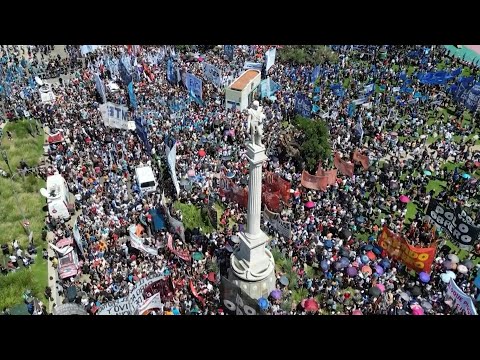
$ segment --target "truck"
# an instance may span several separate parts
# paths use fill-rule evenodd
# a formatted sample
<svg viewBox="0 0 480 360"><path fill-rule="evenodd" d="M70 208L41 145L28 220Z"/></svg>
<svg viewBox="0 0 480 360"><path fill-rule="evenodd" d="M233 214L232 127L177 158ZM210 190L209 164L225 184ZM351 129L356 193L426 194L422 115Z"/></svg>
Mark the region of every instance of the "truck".
<svg viewBox="0 0 480 360"><path fill-rule="evenodd" d="M135 169L135 173L136 181L139 187L142 194L146 194L151 193L156 191L158 183L157 182L153 171L151 166L140 166Z"/></svg>

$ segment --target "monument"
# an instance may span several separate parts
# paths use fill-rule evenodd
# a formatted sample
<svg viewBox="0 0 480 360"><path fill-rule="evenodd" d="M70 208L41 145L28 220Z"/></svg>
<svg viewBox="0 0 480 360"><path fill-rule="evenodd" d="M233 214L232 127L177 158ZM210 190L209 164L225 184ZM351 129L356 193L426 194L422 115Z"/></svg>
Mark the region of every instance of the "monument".
<svg viewBox="0 0 480 360"><path fill-rule="evenodd" d="M231 255L231 265L228 278L254 299L262 297L268 297L271 291L275 289L276 280L274 271L275 265L271 252L265 247L268 237L260 228L261 212L262 170L262 164L267 159L262 141L264 113L258 101L254 101L252 108L248 108L248 130L251 134L251 141L247 145L247 155L249 162L249 185L247 216L247 230L239 234L240 244Z"/></svg>

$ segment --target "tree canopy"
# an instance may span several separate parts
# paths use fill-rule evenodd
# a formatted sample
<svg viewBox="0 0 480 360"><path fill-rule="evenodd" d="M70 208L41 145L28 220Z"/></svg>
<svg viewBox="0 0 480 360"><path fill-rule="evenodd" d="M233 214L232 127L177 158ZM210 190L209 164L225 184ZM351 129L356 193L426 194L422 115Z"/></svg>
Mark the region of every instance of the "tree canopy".
<svg viewBox="0 0 480 360"><path fill-rule="evenodd" d="M299 116L296 116L295 121L295 126L299 131L299 137L301 141L300 152L302 158L305 163L306 170L311 173L315 173L320 160L329 161L332 153L329 141L329 133L328 128L324 121L320 119L310 119Z"/></svg>
<svg viewBox="0 0 480 360"><path fill-rule="evenodd" d="M331 50L328 46L322 45L288 45L278 50L278 54L277 55L282 62L292 63L294 64L303 65L307 64L314 65L323 64L327 62L330 63L334 63L338 62L338 54Z"/></svg>

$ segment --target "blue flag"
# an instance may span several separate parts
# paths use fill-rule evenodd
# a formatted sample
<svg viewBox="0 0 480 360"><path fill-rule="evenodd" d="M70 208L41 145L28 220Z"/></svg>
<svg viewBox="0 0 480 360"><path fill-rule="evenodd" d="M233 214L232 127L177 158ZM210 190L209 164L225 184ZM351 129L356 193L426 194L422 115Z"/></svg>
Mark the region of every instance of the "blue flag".
<svg viewBox="0 0 480 360"><path fill-rule="evenodd" d="M119 73L120 77L125 85L128 85L131 81L132 83L132 77L126 68L124 62L120 60L118 66Z"/></svg>
<svg viewBox="0 0 480 360"><path fill-rule="evenodd" d="M128 92L130 100L130 102L133 108L136 109L137 107L137 102L133 87L133 82L130 82L128 85Z"/></svg>

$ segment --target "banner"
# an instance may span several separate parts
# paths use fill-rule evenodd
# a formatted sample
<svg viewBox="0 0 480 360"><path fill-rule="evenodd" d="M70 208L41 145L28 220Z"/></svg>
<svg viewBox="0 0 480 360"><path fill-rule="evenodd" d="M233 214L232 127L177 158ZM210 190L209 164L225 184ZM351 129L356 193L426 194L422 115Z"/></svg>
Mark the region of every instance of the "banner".
<svg viewBox="0 0 480 360"><path fill-rule="evenodd" d="M400 235L393 232L384 225L382 233L378 236L378 245L384 249L390 256L403 262L408 268L417 272L422 272L431 273L431 265L435 258L436 249L436 245L426 248L417 248L412 246Z"/></svg>
<svg viewBox="0 0 480 360"><path fill-rule="evenodd" d="M130 129L134 129L136 132L138 136L143 143L146 151L149 156L150 156L152 149L150 142L148 139L146 123L141 117L137 116L133 122L133 127L131 121L127 121L127 127L130 131Z"/></svg>
<svg viewBox="0 0 480 360"><path fill-rule="evenodd" d="M81 254L84 256L84 250L80 232L79 231L78 224L78 220L76 220L73 227L73 236L78 248L79 248Z"/></svg>
<svg viewBox="0 0 480 360"><path fill-rule="evenodd" d="M245 60L243 69L246 70L253 69L251 70L256 70L261 72L262 70L263 65L262 63L258 63L246 61Z"/></svg>
<svg viewBox="0 0 480 360"><path fill-rule="evenodd" d="M444 229L450 237L452 241L460 248L466 250L471 250L473 245L479 240L480 228L473 225L466 216L459 206L454 211L445 205L441 205L436 199L431 199L428 207L426 213L436 224Z"/></svg>
<svg viewBox="0 0 480 360"><path fill-rule="evenodd" d="M163 276L157 276L153 277L149 277L140 279L135 285L131 292L126 296L122 298L101 305L98 310L96 314L99 315L132 315L136 313L140 306L142 306L146 300L143 294L145 288L149 285L159 280L163 279Z"/></svg>
<svg viewBox="0 0 480 360"><path fill-rule="evenodd" d="M202 89L202 80L192 74L188 73L186 75L186 86L189 92L192 92L195 96L201 100L203 100L202 98L203 94Z"/></svg>
<svg viewBox="0 0 480 360"><path fill-rule="evenodd" d="M204 74L205 78L211 82L218 88L222 86L222 75L220 70L216 67L212 65L205 63L204 64Z"/></svg>
<svg viewBox="0 0 480 360"><path fill-rule="evenodd" d="M137 102L133 87L133 82L130 82L127 88L130 101L131 106L135 109L137 108Z"/></svg>
<svg viewBox="0 0 480 360"><path fill-rule="evenodd" d="M119 129L128 130L128 108L123 105L119 105L109 102L106 103L99 106L100 112L101 112L104 125L110 127Z"/></svg>
<svg viewBox="0 0 480 360"><path fill-rule="evenodd" d="M306 170L303 170L301 178L301 185L306 188L319 191L326 191L329 183L329 176L318 176L309 174Z"/></svg>
<svg viewBox="0 0 480 360"><path fill-rule="evenodd" d="M257 315L261 314L261 310L259 307L258 302L253 299L247 294L239 287L224 277L222 277L220 288L220 296L225 307L228 312L232 314L239 315Z"/></svg>
<svg viewBox="0 0 480 360"><path fill-rule="evenodd" d="M334 164L337 169L343 174L352 178L354 170L354 165L351 163L344 161L346 160L341 159L340 154L336 151L334 158Z"/></svg>
<svg viewBox="0 0 480 360"><path fill-rule="evenodd" d="M338 171L337 169L325 170L321 167L321 164L319 164L319 166L317 170L315 175L318 177L321 177L326 176L328 179L328 185L332 185L336 183Z"/></svg>
<svg viewBox="0 0 480 360"><path fill-rule="evenodd" d="M132 77L130 73L127 69L126 65L124 61L120 59L119 62L118 67L119 75L122 80L123 83L126 87L131 81L132 83Z"/></svg>
<svg viewBox="0 0 480 360"><path fill-rule="evenodd" d="M191 261L191 257L189 251L187 250L178 250L174 248L173 247L173 237L169 232L167 235L167 248L174 254L183 260L189 262Z"/></svg>
<svg viewBox="0 0 480 360"><path fill-rule="evenodd" d="M56 97L54 93L53 92L51 84L45 84L39 88L39 91L42 103L52 103L55 101Z"/></svg>
<svg viewBox="0 0 480 360"><path fill-rule="evenodd" d="M447 286L447 295L453 299L453 308L462 314L469 315L478 315L472 298L463 292L458 286L453 279L451 279Z"/></svg>
<svg viewBox="0 0 480 360"><path fill-rule="evenodd" d="M272 212L266 207L263 213L265 220L267 220L277 232L287 240L291 239L292 234L291 229L291 223L287 221L283 221L280 216L280 214Z"/></svg>
<svg viewBox="0 0 480 360"><path fill-rule="evenodd" d="M280 85L271 80L271 78L267 78L267 79L262 80L259 87L260 89L260 97L263 98L269 98L282 88L281 87Z"/></svg>
<svg viewBox="0 0 480 360"><path fill-rule="evenodd" d="M103 103L106 103L107 100L106 99L105 87L103 82L100 77L99 74L96 73L94 76L96 87L96 89L101 97Z"/></svg>
<svg viewBox="0 0 480 360"><path fill-rule="evenodd" d="M178 83L177 74L177 72L174 65L172 57L167 60L167 72L166 77L167 75L167 80L170 84L174 85Z"/></svg>
<svg viewBox="0 0 480 360"><path fill-rule="evenodd" d="M360 153L358 150L355 150L353 156L353 161L356 161L361 163L364 170L368 170L369 166L369 157Z"/></svg>
<svg viewBox="0 0 480 360"><path fill-rule="evenodd" d="M298 92L297 91L295 98L295 112L300 115L307 118L310 118L311 114L312 106L311 102L305 94Z"/></svg>
<svg viewBox="0 0 480 360"><path fill-rule="evenodd" d="M171 176L177 195L178 196L180 192L180 187L176 174L176 141L172 138L165 137L165 148L168 166L169 166ZM169 146L168 139L173 139L173 144L171 148Z"/></svg>
<svg viewBox="0 0 480 360"><path fill-rule="evenodd" d="M320 74L320 65L317 65L313 70L311 76L311 83L314 83L316 81Z"/></svg>
<svg viewBox="0 0 480 360"><path fill-rule="evenodd" d="M170 230L174 233L178 234L182 240L183 241L185 241L185 237L184 232L185 234L185 229L183 223L180 221L171 216L170 212L167 206L164 207L167 216L167 220L168 220L170 226Z"/></svg>
<svg viewBox="0 0 480 360"><path fill-rule="evenodd" d="M152 247L148 246L144 244L143 238L140 237L136 235L137 227L142 225L131 225L129 228L129 233L132 247L133 247L141 251L151 255L158 255L158 250Z"/></svg>
<svg viewBox="0 0 480 360"><path fill-rule="evenodd" d="M98 45L81 45L80 48L81 55L84 56L89 53L94 52L98 47Z"/></svg>
<svg viewBox="0 0 480 360"><path fill-rule="evenodd" d="M234 45L224 45L224 53L225 55L229 61L233 61L234 55Z"/></svg>
<svg viewBox="0 0 480 360"><path fill-rule="evenodd" d="M265 54L266 71L268 72L269 69L273 66L275 62L276 52L276 48L270 48Z"/></svg>
<svg viewBox="0 0 480 360"><path fill-rule="evenodd" d="M149 298L139 307L137 311L138 315L147 315L149 310L155 309L159 309L162 315L164 306L161 300L160 294L157 293Z"/></svg>
<svg viewBox="0 0 480 360"><path fill-rule="evenodd" d="M150 284L144 288L143 294L145 298L149 298L155 295L155 294L159 294L162 299L170 299L173 295L174 291L172 283L172 279L170 277L166 277Z"/></svg>

